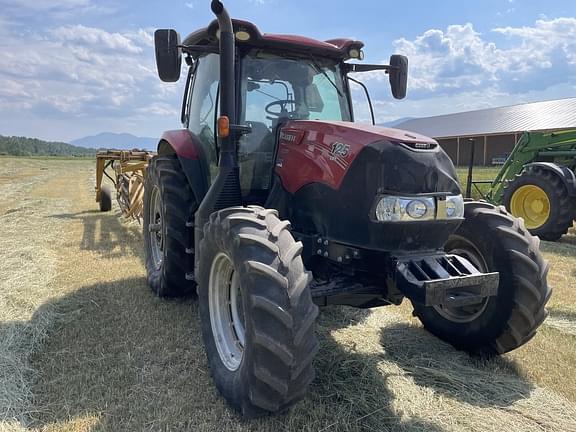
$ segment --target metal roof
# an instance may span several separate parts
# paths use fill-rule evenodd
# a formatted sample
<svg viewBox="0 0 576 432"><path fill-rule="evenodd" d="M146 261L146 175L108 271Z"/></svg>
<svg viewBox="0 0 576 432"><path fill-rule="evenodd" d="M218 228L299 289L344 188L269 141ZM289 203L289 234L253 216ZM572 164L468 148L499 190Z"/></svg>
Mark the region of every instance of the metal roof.
<svg viewBox="0 0 576 432"><path fill-rule="evenodd" d="M509 133L540 130L551 130L576 128L576 98L565 98L567 99L553 100L487 109L437 116L407 120L395 126L397 128L415 132L436 138L458 137Z"/></svg>

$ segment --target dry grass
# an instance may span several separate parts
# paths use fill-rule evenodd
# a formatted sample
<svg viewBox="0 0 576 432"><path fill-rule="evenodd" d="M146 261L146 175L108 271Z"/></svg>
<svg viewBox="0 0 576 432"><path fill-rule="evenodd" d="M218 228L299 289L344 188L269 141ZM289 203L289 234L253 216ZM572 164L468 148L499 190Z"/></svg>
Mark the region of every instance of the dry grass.
<svg viewBox="0 0 576 432"><path fill-rule="evenodd" d="M427 334L411 316L408 305L365 312L344 308L325 309L318 323L322 347L316 363L318 373L308 398L285 415L244 422L228 409L213 387L200 340L197 306L193 301L163 301L154 297L146 287L139 225L123 222L117 213L97 213L92 193L93 164L85 162L11 160L11 168L17 179L4 188L0 178L0 193L10 193L12 197L6 212L0 211L0 248L4 265L0 272L0 430L90 431L94 430L295 431L462 431L576 431L576 337L570 329L576 320L573 284L576 265L576 243L572 235L559 244L543 244L543 250L552 264L550 279L557 289L551 301L552 318L530 344L514 353L489 362L476 361ZM15 220L12 207L29 209ZM70 167L70 172L52 172L55 167ZM4 173L7 159L0 159L0 172Z"/></svg>
<svg viewBox="0 0 576 432"><path fill-rule="evenodd" d="M33 372L29 365L29 358L42 341L53 315L48 308L41 315L35 312L55 294L51 282L57 274L58 260L58 247L61 243L60 233L64 228L64 224L56 220L46 219L45 215L55 206L65 208L71 204L64 196L45 197L34 193L43 182L52 182L54 187L62 186L62 178L56 179L57 172L46 170L46 164L40 161L8 159L2 158L0 162L0 195L2 199L0 206L0 247L2 262L0 269L0 383L0 428L15 430L28 419L26 415L30 412L32 395L30 385ZM57 170L63 167L56 163L53 168Z"/></svg>

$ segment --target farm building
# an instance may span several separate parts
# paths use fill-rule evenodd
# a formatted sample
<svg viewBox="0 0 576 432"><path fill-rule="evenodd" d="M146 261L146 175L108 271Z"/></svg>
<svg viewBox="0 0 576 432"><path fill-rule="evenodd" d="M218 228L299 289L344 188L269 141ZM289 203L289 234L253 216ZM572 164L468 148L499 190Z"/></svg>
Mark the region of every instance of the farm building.
<svg viewBox="0 0 576 432"><path fill-rule="evenodd" d="M517 140L523 131L550 131L570 129L576 128L576 98L563 99L538 102L437 116L422 118L411 119L394 126L398 128L423 134L435 138L448 154L456 165L467 165L470 158L470 146L469 138L475 138L475 165L490 165L498 159L511 152Z"/></svg>

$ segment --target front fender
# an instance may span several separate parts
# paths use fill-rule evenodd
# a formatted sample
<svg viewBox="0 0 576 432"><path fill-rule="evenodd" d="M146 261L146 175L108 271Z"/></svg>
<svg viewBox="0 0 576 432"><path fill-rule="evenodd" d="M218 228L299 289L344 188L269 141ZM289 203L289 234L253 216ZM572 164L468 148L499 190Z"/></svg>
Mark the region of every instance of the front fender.
<svg viewBox="0 0 576 432"><path fill-rule="evenodd" d="M158 145L158 156L176 155L180 163L181 168L185 175L193 191L198 202L201 202L207 191L210 185L210 175L208 162L203 150L196 137L188 129L181 129L164 132Z"/></svg>
<svg viewBox="0 0 576 432"><path fill-rule="evenodd" d="M188 129L180 129L178 130L172 130L164 132L158 145L158 155L164 155L174 153L181 157L196 160L200 158L200 149L196 139Z"/></svg>
<svg viewBox="0 0 576 432"><path fill-rule="evenodd" d="M576 197L576 177L574 173L570 168L551 162L534 162L525 165L525 167L537 167L551 172L559 177L565 186L569 195L569 196Z"/></svg>

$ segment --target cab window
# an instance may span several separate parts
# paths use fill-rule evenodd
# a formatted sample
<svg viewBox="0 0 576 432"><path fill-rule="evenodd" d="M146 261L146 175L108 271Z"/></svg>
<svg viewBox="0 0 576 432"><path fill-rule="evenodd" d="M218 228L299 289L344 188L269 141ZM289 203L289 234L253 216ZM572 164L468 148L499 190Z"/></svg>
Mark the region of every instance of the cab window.
<svg viewBox="0 0 576 432"><path fill-rule="evenodd" d="M242 103L239 121L252 126L252 133L242 136L239 146L239 156L242 192L244 197L265 197L267 191L270 187L274 162L277 126L288 120L327 120L352 121L343 81L343 76L338 63L334 61L323 59L285 57L262 51L253 51L244 57L242 65L241 98Z"/></svg>
<svg viewBox="0 0 576 432"><path fill-rule="evenodd" d="M203 151L210 173L209 183L211 183L215 178L217 170L217 159L215 125L218 108L219 66L219 58L217 54L210 54L198 59L194 79L193 87L188 114L189 119L188 128L198 139Z"/></svg>

